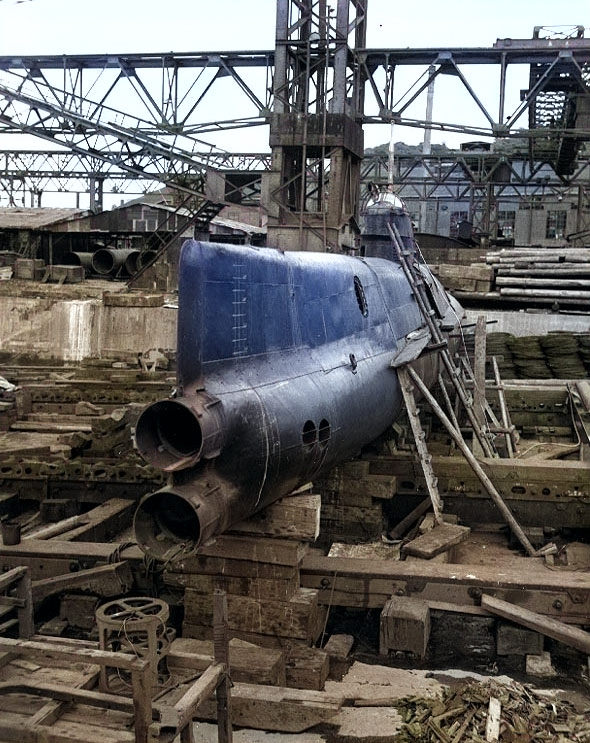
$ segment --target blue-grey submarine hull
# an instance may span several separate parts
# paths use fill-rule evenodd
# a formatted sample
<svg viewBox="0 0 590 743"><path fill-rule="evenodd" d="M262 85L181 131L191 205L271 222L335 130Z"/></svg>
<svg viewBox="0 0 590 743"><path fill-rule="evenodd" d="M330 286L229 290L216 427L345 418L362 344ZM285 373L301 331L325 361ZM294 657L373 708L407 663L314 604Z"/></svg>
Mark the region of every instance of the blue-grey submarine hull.
<svg viewBox="0 0 590 743"><path fill-rule="evenodd" d="M431 338L403 267L394 258L390 237L367 237L367 251L382 257L287 251L188 240L183 246L179 264L177 386L172 396L145 408L136 425L136 446L150 463L170 474L168 486L143 498L135 514L135 535L140 547L161 560L179 548L194 549L239 521L317 477L320 473L353 456L386 431L399 416L403 401L393 361L404 354L431 386L438 376L438 354L421 353ZM440 286L415 251L420 271L428 287L442 327L449 331L458 325L460 308ZM377 232L394 217L402 228L403 243L415 250L408 214L387 198L372 211Z"/></svg>

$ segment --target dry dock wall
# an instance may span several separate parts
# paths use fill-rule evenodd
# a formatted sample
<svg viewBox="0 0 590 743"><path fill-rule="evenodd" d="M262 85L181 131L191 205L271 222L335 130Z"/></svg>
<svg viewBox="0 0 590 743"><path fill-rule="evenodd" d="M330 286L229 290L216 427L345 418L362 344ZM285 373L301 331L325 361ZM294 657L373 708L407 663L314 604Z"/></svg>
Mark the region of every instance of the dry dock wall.
<svg viewBox="0 0 590 743"><path fill-rule="evenodd" d="M48 298L16 297L1 296L0 301L0 352L19 355L23 354L43 360L75 362L88 358L132 358L151 349L174 350L176 346L176 330L177 310L172 306L108 306L100 299L52 300Z"/></svg>

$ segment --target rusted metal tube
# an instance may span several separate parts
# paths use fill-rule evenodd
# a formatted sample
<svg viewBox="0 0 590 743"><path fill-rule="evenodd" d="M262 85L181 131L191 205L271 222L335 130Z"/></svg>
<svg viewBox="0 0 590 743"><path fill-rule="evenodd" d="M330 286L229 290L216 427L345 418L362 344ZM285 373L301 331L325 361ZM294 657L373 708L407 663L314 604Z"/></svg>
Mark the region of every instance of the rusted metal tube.
<svg viewBox="0 0 590 743"><path fill-rule="evenodd" d="M224 440L223 421L218 400L201 391L193 396L177 399L170 399L156 402L144 410L137 422L135 435L137 447L141 454L155 466L168 472L189 468L202 459L209 459L219 455Z"/></svg>

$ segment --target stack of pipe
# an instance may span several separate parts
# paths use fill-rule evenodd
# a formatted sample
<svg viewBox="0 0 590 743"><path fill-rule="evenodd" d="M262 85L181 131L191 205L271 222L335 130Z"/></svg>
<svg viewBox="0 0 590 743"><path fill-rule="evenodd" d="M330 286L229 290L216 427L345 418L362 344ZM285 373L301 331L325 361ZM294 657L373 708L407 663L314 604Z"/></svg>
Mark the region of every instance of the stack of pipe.
<svg viewBox="0 0 590 743"><path fill-rule="evenodd" d="M129 276L137 270L137 259L140 251L133 249L126 249L104 248L96 251L92 256L92 268L98 274L103 276L122 277Z"/></svg>
<svg viewBox="0 0 590 743"><path fill-rule="evenodd" d="M551 302L578 304L588 302L590 298L590 248L537 247L539 248L518 248L496 252L491 252L486 255L486 263L493 266L495 278L495 286L501 296L513 298L545 300Z"/></svg>

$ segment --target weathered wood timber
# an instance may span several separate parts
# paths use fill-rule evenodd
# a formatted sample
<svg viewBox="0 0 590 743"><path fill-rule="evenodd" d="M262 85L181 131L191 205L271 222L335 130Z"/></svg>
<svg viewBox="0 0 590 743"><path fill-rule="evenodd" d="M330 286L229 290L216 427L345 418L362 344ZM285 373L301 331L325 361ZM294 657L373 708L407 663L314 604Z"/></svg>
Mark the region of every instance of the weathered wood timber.
<svg viewBox="0 0 590 743"><path fill-rule="evenodd" d="M590 655L590 634L578 628L568 626L558 620L537 613L496 597L483 594L481 601L482 607L491 613L509 620L541 633L579 650L587 655Z"/></svg>
<svg viewBox="0 0 590 743"><path fill-rule="evenodd" d="M437 601L458 606L479 607L482 592L509 601L523 608L529 608L541 614L558 617L569 623L585 624L590 610L590 575L582 572L548 570L543 567L541 558L522 558L519 565L503 568L474 565L442 564L422 561L415 562L327 557L312 553L302 561L302 586L318 589L318 601L326 605L381 609L392 595L416 597L428 602Z"/></svg>
<svg viewBox="0 0 590 743"><path fill-rule="evenodd" d="M436 525L430 530L410 541L405 544L402 550L405 554L424 559L430 559L441 553L446 551L455 545L466 539L469 535L471 530L469 527L443 523Z"/></svg>
<svg viewBox="0 0 590 743"><path fill-rule="evenodd" d="M387 656L390 650L410 652L422 659L425 655L430 633L430 614L427 602L410 597L393 596L387 601L380 616L379 653L383 656Z"/></svg>
<svg viewBox="0 0 590 743"><path fill-rule="evenodd" d="M302 542L283 539L262 538L238 535L223 534L216 537L213 541L202 546L198 554L207 557L230 557L239 560L247 560L256 563L275 564L291 566L298 566L308 549L308 545Z"/></svg>
<svg viewBox="0 0 590 743"><path fill-rule="evenodd" d="M590 463L572 460L564 461L551 460L540 466L538 462L525 459L480 459L480 464L521 524L527 526L542 526L558 524L563 527L590 528ZM434 455L431 463L438 480L438 488L443 497L445 513L456 513L464 523L498 523L502 520L494 505L483 489L468 463L459 456L440 456ZM371 459L370 469L376 473L397 475L398 480L398 495L415 495L422 500L425 486L421 472L410 454L400 452L394 457L381 457Z"/></svg>
<svg viewBox="0 0 590 743"><path fill-rule="evenodd" d="M228 629L264 634L278 637L298 639L311 643L315 641L317 608L318 602L317 591L313 589L301 588L287 601L259 600L245 596L227 595L228 610ZM184 604L185 608L185 615L182 635L190 637L192 625L212 626L213 610L211 596L199 593L190 588L185 590Z"/></svg>
<svg viewBox="0 0 590 743"><path fill-rule="evenodd" d="M294 644L288 649L286 661L286 687L322 691L329 673L330 660L327 652L321 649L298 644Z"/></svg>
<svg viewBox="0 0 590 743"><path fill-rule="evenodd" d="M257 729L284 732L299 733L333 717L340 711L344 700L343 696L317 691L292 689L281 687L236 683L232 688L232 703L233 721L235 725ZM214 702L206 701L199 710L198 719L212 720L216 719Z"/></svg>
<svg viewBox="0 0 590 743"><path fill-rule="evenodd" d="M302 495L295 495L279 500L253 515L246 520L232 526L230 531L235 534L252 535L267 537L278 537L303 541L313 542L318 538L320 529L320 518L321 496L317 494L306 494Z"/></svg>
<svg viewBox="0 0 590 743"><path fill-rule="evenodd" d="M276 686L286 686L286 673L284 652L277 649L265 648L234 638L229 643L230 674L233 682L254 683ZM214 660L214 652L213 641L199 640L191 638L184 637L173 639L167 657L168 669L176 673L191 673L204 671Z"/></svg>
<svg viewBox="0 0 590 743"><path fill-rule="evenodd" d="M106 598L127 593L133 584L133 579L129 564L124 561L112 564L34 581L32 585L33 598L34 602L40 602L49 596L74 589L84 590Z"/></svg>
<svg viewBox="0 0 590 743"><path fill-rule="evenodd" d="M131 525L135 504L134 500L124 499L111 499L84 514L47 526L36 529L24 536L24 540L45 540L57 535L64 541L102 541L107 542L116 535L120 533Z"/></svg>

